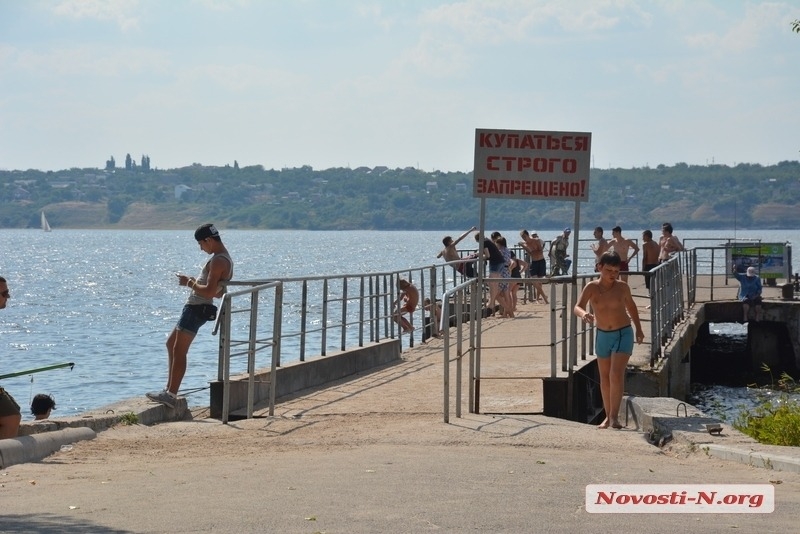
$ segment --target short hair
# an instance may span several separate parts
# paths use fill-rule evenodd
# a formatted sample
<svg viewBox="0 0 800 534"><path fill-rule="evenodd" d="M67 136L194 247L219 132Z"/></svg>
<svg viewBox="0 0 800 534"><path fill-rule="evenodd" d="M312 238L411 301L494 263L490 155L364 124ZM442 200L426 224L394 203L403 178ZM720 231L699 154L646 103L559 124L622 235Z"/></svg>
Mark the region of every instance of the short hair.
<svg viewBox="0 0 800 534"><path fill-rule="evenodd" d="M507 247L507 242L504 236L498 236L495 241L496 241L497 244L504 247Z"/></svg>
<svg viewBox="0 0 800 534"><path fill-rule="evenodd" d="M621 258L617 252L613 250L610 250L603 253L600 258L598 262L600 266L606 265L615 266L620 266L622 262Z"/></svg>
<svg viewBox="0 0 800 534"><path fill-rule="evenodd" d="M672 225L668 222L666 222L662 224L662 229L667 231L669 234L673 233L673 229Z"/></svg>
<svg viewBox="0 0 800 534"><path fill-rule="evenodd" d="M593 230L598 231L601 233L603 233L604 230L603 229L601 226L598 226Z"/></svg>
<svg viewBox="0 0 800 534"><path fill-rule="evenodd" d="M56 403L52 396L44 394L38 394L34 396L31 405L31 411L33 415L45 415L48 411L56 408Z"/></svg>
<svg viewBox="0 0 800 534"><path fill-rule="evenodd" d="M621 233L622 231L621 227L620 226L616 226L612 229L612 233L617 232Z"/></svg>
<svg viewBox="0 0 800 534"><path fill-rule="evenodd" d="M405 279L401 278L397 281L397 285L401 290L406 288L410 286L411 285L409 281Z"/></svg>
<svg viewBox="0 0 800 534"><path fill-rule="evenodd" d="M525 236L529 236L529 232L525 229L524 229L520 231L520 236L525 237Z"/></svg>
<svg viewBox="0 0 800 534"><path fill-rule="evenodd" d="M650 231L649 229L643 231L643 236L646 237L651 238L651 240L653 236L652 231Z"/></svg>
<svg viewBox="0 0 800 534"><path fill-rule="evenodd" d="M0 283L7 283L7 281L4 277L0 276Z"/></svg>
<svg viewBox="0 0 800 534"><path fill-rule="evenodd" d="M449 245L452 241L452 237L450 236L445 236L442 240L443 245L445 246L449 246Z"/></svg>

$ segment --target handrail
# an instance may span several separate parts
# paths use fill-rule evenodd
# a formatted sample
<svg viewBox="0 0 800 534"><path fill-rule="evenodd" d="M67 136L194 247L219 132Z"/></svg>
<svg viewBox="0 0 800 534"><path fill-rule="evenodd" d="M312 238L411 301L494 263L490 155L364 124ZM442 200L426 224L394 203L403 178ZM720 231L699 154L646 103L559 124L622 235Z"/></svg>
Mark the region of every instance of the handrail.
<svg viewBox="0 0 800 534"><path fill-rule="evenodd" d="M477 345L476 337L477 333L476 322L483 311L482 302L478 301L478 279L470 279L445 292L442 298L442 308L440 330L443 336L443 415L445 424L449 422L450 402L450 372L451 326L455 326L456 364L456 417L461 417L462 394L461 390L463 366L462 362L465 355L469 355L470 369L470 376L473 376L473 355ZM466 353L463 348L464 338L464 325L466 321L469 327L467 339L468 345ZM470 381L470 405L472 405L474 392ZM468 303L467 310L463 307ZM454 313L450 312L454 307Z"/></svg>
<svg viewBox="0 0 800 534"><path fill-rule="evenodd" d="M283 305L283 284L279 281L274 281L232 292L226 292L223 296L214 332L219 331L219 354L218 379L223 382L222 423L228 423L230 411L230 378L231 356L247 354L248 387L247 400L247 417L252 419L255 393L256 352L271 347L272 351L269 381L269 414L274 415L276 372L280 354L281 340L281 312ZM271 335L265 339L259 339L258 305L260 293L274 288L273 322ZM248 335L247 340L234 340L231 336L231 324L233 314L249 312ZM249 296L249 306L242 308L233 308L233 299L241 296ZM246 344L246 350L231 354L231 347Z"/></svg>

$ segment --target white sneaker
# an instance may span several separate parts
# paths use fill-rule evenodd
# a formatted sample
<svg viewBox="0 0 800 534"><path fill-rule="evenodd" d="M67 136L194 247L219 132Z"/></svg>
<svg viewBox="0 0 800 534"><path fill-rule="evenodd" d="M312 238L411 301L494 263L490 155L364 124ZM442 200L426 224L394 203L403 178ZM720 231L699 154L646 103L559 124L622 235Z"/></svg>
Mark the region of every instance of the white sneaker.
<svg viewBox="0 0 800 534"><path fill-rule="evenodd" d="M150 392L146 393L146 397L150 400L154 402L160 403L170 408L175 408L177 401L177 396L165 390L155 392Z"/></svg>

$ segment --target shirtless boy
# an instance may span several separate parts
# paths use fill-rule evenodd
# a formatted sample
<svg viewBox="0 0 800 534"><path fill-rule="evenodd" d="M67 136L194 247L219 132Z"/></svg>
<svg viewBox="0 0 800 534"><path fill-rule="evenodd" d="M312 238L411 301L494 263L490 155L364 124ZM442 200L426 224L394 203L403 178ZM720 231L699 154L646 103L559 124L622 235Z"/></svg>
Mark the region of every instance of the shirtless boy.
<svg viewBox="0 0 800 534"><path fill-rule="evenodd" d="M642 255L643 271L650 271L656 267L659 263L658 259L660 251L659 245L653 240L653 236L651 230L645 230L642 234ZM650 282L651 276L648 274L645 275L645 284L647 289L650 290Z"/></svg>
<svg viewBox="0 0 800 534"><path fill-rule="evenodd" d="M628 275L626 274L629 270L629 262L639 253L639 248L635 241L622 237L621 226L615 226L612 230L612 239L608 242L608 246L607 250L614 250L619 256L621 260L620 269L621 273L620 280L627 282ZM634 252L629 255L631 248Z"/></svg>
<svg viewBox="0 0 800 534"><path fill-rule="evenodd" d="M399 305L394 317L395 321L400 325L404 332L409 333L415 329L404 315L406 313L413 314L419 302L419 293L417 288L405 279L399 279L397 284L400 291L398 298L394 303Z"/></svg>
<svg viewBox="0 0 800 534"><path fill-rule="evenodd" d="M603 235L604 231L602 227L598 226L594 230L593 235L597 242L592 244L591 248L594 253L596 257L596 262L595 271L598 272L599 270L599 260L603 253L607 250L608 246L608 241Z"/></svg>
<svg viewBox="0 0 800 534"><path fill-rule="evenodd" d="M669 223L662 223L662 235L659 241L660 251L659 258L659 262L666 262L674 253L685 250L677 237L673 235L673 226Z"/></svg>
<svg viewBox="0 0 800 534"><path fill-rule="evenodd" d="M535 279L546 277L547 273L546 260L544 256L544 242L539 237L536 231L530 233L524 229L519 233L522 240L519 244L530 255L531 261L529 265L529 276L534 279L533 283L534 289L534 299L537 303L541 298L545 305L549 303L541 282Z"/></svg>
<svg viewBox="0 0 800 534"><path fill-rule="evenodd" d="M461 260L461 258L456 247L456 245L471 233L477 229L474 225L472 228L462 234L454 241L451 236L445 236L442 241L445 248L437 254L437 258L445 257L444 258L446 262L456 262ZM464 274L465 263L461 262L462 263L453 264L453 268L459 273Z"/></svg>
<svg viewBox="0 0 800 534"><path fill-rule="evenodd" d="M597 330L595 347L600 378L601 393L606 417L598 428L623 428L618 418L623 395L626 366L633 350L634 336L637 343L642 344L644 337L637 308L628 285L618 279L620 271L621 259L615 251L609 250L600 257L600 278L588 283L584 288L573 311L575 315L585 323L596 326ZM592 307L593 313L588 312L588 305ZM631 322L636 329L632 330Z"/></svg>

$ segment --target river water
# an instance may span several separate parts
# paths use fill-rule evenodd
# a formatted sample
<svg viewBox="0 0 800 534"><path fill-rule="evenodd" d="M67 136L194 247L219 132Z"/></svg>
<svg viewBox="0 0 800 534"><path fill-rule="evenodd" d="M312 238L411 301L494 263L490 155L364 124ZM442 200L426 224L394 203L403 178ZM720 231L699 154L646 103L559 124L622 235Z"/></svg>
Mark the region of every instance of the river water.
<svg viewBox="0 0 800 534"><path fill-rule="evenodd" d="M7 309L0 311L0 375L65 362L75 362L74 370L62 369L5 379L1 382L21 404L26 421L31 418L27 408L36 392L53 394L58 406L52 417L72 416L163 387L166 380L166 338L176 321L188 292L176 284L175 272L197 275L207 258L193 239L193 229L176 231L104 230L54 230L50 233L39 230L4 230L5 249L0 260L0 274L8 280L11 296ZM236 280L389 271L434 264L444 235L458 236L463 230L448 231L381 232L365 231L327 232L246 230L222 231L223 239L235 260ZM207 324L196 338L189 355L189 365L182 387L188 390L206 387L217 375L217 341ZM776 242L797 241L797 230L693 232L675 230L680 239L752 238ZM592 262L588 242L580 244L579 270L589 272ZM188 394L189 405L208 405L208 392ZM518 230L503 231L511 243L517 243ZM541 238L550 240L559 233L540 231ZM475 241L469 237L459 248L474 248ZM640 238L640 232L626 232L629 238ZM591 232L583 232L581 240L591 238ZM283 356L284 364L293 358Z"/></svg>

